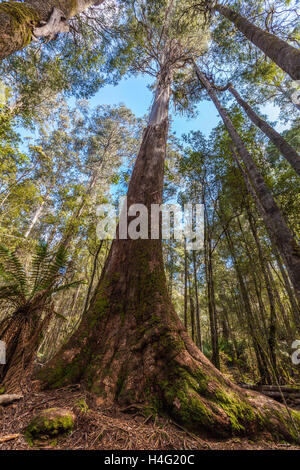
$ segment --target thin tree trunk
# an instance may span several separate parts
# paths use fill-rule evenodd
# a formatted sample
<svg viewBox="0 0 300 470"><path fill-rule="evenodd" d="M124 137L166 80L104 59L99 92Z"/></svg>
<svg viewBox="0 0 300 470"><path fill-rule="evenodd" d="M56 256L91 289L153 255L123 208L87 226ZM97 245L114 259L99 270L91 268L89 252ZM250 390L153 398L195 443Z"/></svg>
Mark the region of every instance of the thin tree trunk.
<svg viewBox="0 0 300 470"><path fill-rule="evenodd" d="M248 116L257 127L262 130L265 134L273 143L277 147L280 152L286 159L291 165L300 177L300 156L292 146L274 129L264 120L260 118L247 102L243 100L231 83L228 88L229 90L244 110Z"/></svg>
<svg viewBox="0 0 300 470"><path fill-rule="evenodd" d="M173 254L171 249L170 256L170 262L169 267L170 265L169 273L169 277L168 288L170 297L172 298L173 294L173 281L174 259Z"/></svg>
<svg viewBox="0 0 300 470"><path fill-rule="evenodd" d="M286 289L291 306L292 314L294 321L299 333L300 333L300 310L298 302L297 304L297 299L295 298L294 293L291 287L290 281L286 273L286 271L282 263L282 261L280 255L276 249L275 254L277 263Z"/></svg>
<svg viewBox="0 0 300 470"><path fill-rule="evenodd" d="M187 283L188 275L187 256L186 243L186 239L184 239L184 264L185 268L184 277L184 325L187 332Z"/></svg>
<svg viewBox="0 0 300 470"><path fill-rule="evenodd" d="M197 269L196 262L196 257L194 249L193 252L193 259L194 279L195 290L196 310L196 318L197 338L197 343L200 350L202 351L202 337L201 333L200 314L199 304L198 289Z"/></svg>
<svg viewBox="0 0 300 470"><path fill-rule="evenodd" d="M53 241L55 237L59 224L58 220L52 227L52 228L47 239L47 243L48 247L51 247Z"/></svg>
<svg viewBox="0 0 300 470"><path fill-rule="evenodd" d="M2 195L4 191L6 194L4 198L2 200L0 204L0 209L2 208L4 204L11 194L12 190L12 188L16 187L24 177L28 174L31 169L29 169L25 171L24 172L13 184L9 185L9 186L6 190L2 191L0 195Z"/></svg>
<svg viewBox="0 0 300 470"><path fill-rule="evenodd" d="M292 290L289 280L281 261L280 255L277 249L276 242L271 229L269 229L268 231L275 255L284 283L286 290L288 294L291 306L293 317L299 331L300 331L300 314L299 309L297 305L297 301ZM265 217L265 212L252 185L249 177L242 167L233 148L232 153L237 164L244 178L247 188L249 192L252 196L256 204L258 211L261 215L264 221L267 228L268 229L268 222Z"/></svg>
<svg viewBox="0 0 300 470"><path fill-rule="evenodd" d="M74 210L70 218L70 222L66 229L61 241L60 244L67 248L74 235L74 229L77 225L78 221L80 218L86 205L86 198L91 195L96 185L97 181L98 174L101 168L101 165L97 171L93 172L88 183L87 188L78 205Z"/></svg>
<svg viewBox="0 0 300 470"><path fill-rule="evenodd" d="M234 126L227 112L220 103L215 91L207 79L194 63L199 81L203 84L219 112L230 136L234 143L246 167L260 202L258 209L260 210L262 205L264 213L262 215L272 238L276 243L278 249L285 260L291 281L293 285L298 299L300 299L300 249L289 228L277 204L274 199L271 191L265 182L255 163Z"/></svg>
<svg viewBox="0 0 300 470"><path fill-rule="evenodd" d="M255 287L256 295L258 301L259 307L259 318L254 312L258 325L262 325L263 331L262 329L262 334L268 335L268 329L266 320L267 314L262 296L262 289L263 281L262 283L261 273L259 272L257 264L253 258L251 251L251 247L249 248L245 233L240 220L240 217L237 217L239 227L244 243L247 255L251 264L251 275Z"/></svg>
<svg viewBox="0 0 300 470"><path fill-rule="evenodd" d="M263 428L283 435L289 439L297 439L294 428L291 428L289 412L279 404L243 390L233 384L216 369L199 350L188 336L182 324L177 317L168 294L163 262L161 236L134 240L123 235L113 242L98 286L89 308L76 333L41 373L44 383L52 387L58 387L81 380L96 395L98 405L116 402L123 406L141 405L153 413L164 411L188 428L196 430L202 429L225 436L234 433L255 432ZM162 204L164 163L168 130L168 114L170 70L164 66L159 77L157 91L148 126L145 130L140 150L136 161L128 191L127 200L129 208L132 204L143 204L151 211L151 204ZM300 424L300 414L295 414L296 425ZM275 407L276 411L272 416L272 422L267 418ZM151 225L151 218L148 211L148 229Z"/></svg>
<svg viewBox="0 0 300 470"><path fill-rule="evenodd" d="M267 268L269 277L273 286L273 290L280 314L284 323L287 337L291 340L291 344L294 339L294 331L291 325L289 315L284 306L282 303L274 278L272 274L272 272L269 263L267 263Z"/></svg>
<svg viewBox="0 0 300 470"><path fill-rule="evenodd" d="M189 277L189 291L190 309L191 328L191 336L193 341L195 342L195 311L193 298L191 284L191 280Z"/></svg>
<svg viewBox="0 0 300 470"><path fill-rule="evenodd" d="M207 291L208 304L208 308L210 324L210 331L212 351L212 362L216 368L220 369L219 344L218 331L217 316L215 302L215 296L213 275L212 260L212 252L211 241L205 196L205 184L203 179L202 188L202 203L204 206L204 249L205 271Z"/></svg>
<svg viewBox="0 0 300 470"><path fill-rule="evenodd" d="M38 222L42 213L47 200L47 197L45 197L45 198L40 205L39 205L34 214L31 222L24 236L25 239L27 239L31 233L33 229Z"/></svg>
<svg viewBox="0 0 300 470"><path fill-rule="evenodd" d="M34 38L42 37L51 39L60 33L69 31L67 19L68 20L91 6L101 4L103 0L98 1L86 0L28 0L25 2L2 2L0 5L0 60L21 49L28 45Z"/></svg>
<svg viewBox="0 0 300 470"><path fill-rule="evenodd" d="M268 295L270 308L270 317L269 336L268 343L269 341L270 354L273 370L277 378L278 378L276 350L277 321L276 313L275 300L272 285L272 281L270 278L266 260L261 245L260 241L258 237L256 226L249 208L247 209L248 218L252 234L256 244L261 267Z"/></svg>
<svg viewBox="0 0 300 470"><path fill-rule="evenodd" d="M228 7L224 5L216 5L214 9L220 13L229 20L234 23L237 28L255 45L260 49L274 62L283 70L289 74L294 80L300 80L300 52L295 48L276 36L265 31L251 23L244 17Z"/></svg>
<svg viewBox="0 0 300 470"><path fill-rule="evenodd" d="M257 364L261 378L261 382L269 384L272 383L271 374L270 376L268 362L262 343L258 330L251 306L251 304L247 288L239 265L234 251L234 246L229 231L225 228L225 233L228 245L229 251L233 260L242 295L248 328L251 335L251 339L253 343L253 347L256 355Z"/></svg>

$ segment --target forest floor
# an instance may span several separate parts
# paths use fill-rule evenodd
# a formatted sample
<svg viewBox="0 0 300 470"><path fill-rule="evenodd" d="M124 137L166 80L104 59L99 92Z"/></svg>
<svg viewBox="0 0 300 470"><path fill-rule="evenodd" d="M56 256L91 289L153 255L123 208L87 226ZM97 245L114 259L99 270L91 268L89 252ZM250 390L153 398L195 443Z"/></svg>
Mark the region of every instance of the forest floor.
<svg viewBox="0 0 300 470"><path fill-rule="evenodd" d="M150 416L143 416L142 412L136 408L131 410L118 408L103 409L96 407L92 397L79 386L75 386L53 391L30 391L23 393L23 399L5 407L0 407L0 439L9 435L20 435L11 440L0 444L0 450L52 449L77 450L97 449L102 450L270 450L293 450L300 449L300 447L283 442L276 443L266 434L251 439L247 438L213 439L203 435L194 435L166 418L157 418ZM31 445L27 443L23 434L24 428L38 411L55 407L65 408L73 411L76 416L75 426L72 433L63 437L44 441Z"/></svg>

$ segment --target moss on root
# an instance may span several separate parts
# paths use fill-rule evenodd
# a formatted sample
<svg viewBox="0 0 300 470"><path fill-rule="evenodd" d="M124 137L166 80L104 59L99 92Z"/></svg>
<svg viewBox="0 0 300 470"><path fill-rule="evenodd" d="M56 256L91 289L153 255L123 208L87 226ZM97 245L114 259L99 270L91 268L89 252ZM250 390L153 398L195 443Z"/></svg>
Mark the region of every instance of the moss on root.
<svg viewBox="0 0 300 470"><path fill-rule="evenodd" d="M193 373L181 367L177 367L175 375L171 375L167 381L160 383L160 386L169 411L174 417L177 420L187 427L196 430L204 429L214 434L218 434L223 436L227 435L240 434L245 432L245 426L256 421L257 417L252 408L247 402L243 400L233 392L227 392L216 380L203 372L200 368Z"/></svg>
<svg viewBox="0 0 300 470"><path fill-rule="evenodd" d="M300 443L300 412L289 409L289 410L282 406L272 407L269 405L265 405L262 415L262 428L269 431L277 440L287 440L287 441Z"/></svg>
<svg viewBox="0 0 300 470"><path fill-rule="evenodd" d="M205 373L201 367L194 371L190 369L181 367L175 364L169 364L169 369L173 371L168 375L167 379L159 383L162 399L160 411L167 411L177 421L193 431L206 431L211 434L226 437L234 435L253 435L263 431L269 431L275 439L286 440L299 443L300 433L300 413L292 410L287 411L286 408L277 403L272 401L262 405L258 402L249 400L244 392L232 388L213 374ZM154 398L154 404L158 403Z"/></svg>
<svg viewBox="0 0 300 470"><path fill-rule="evenodd" d="M39 16L35 10L29 6L21 3L11 1L13 2L2 2L0 5L0 13L4 13L10 17L10 22L13 33L21 37L21 41L23 46L27 45L31 42L32 38L32 27L39 23Z"/></svg>

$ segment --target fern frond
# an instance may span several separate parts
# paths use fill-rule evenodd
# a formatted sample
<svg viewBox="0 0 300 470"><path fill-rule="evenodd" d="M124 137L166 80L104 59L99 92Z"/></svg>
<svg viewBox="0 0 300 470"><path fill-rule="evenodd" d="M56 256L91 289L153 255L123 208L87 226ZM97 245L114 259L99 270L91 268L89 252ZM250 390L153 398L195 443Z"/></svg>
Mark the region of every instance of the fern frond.
<svg viewBox="0 0 300 470"><path fill-rule="evenodd" d="M47 289L51 290L59 278L62 274L61 270L66 267L67 261L67 252L64 246L60 246L49 264L41 281L38 287L37 291Z"/></svg>
<svg viewBox="0 0 300 470"><path fill-rule="evenodd" d="M8 249L2 245L0 245L0 259L2 259L2 270L5 274L14 278L18 283L20 287L20 290L24 296L26 296L27 290L27 282L26 275L25 271L16 254L12 252Z"/></svg>
<svg viewBox="0 0 300 470"><path fill-rule="evenodd" d="M52 254L48 250L48 246L46 242L40 241L37 246L35 254L34 254L31 262L31 266L29 279L33 290L37 287L44 274L45 268L50 261Z"/></svg>

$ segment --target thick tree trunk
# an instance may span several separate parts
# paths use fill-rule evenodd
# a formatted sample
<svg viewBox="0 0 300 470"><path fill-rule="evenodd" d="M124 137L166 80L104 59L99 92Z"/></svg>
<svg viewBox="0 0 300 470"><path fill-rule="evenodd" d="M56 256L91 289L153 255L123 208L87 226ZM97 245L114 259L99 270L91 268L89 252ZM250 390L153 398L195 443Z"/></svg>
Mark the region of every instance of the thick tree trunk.
<svg viewBox="0 0 300 470"><path fill-rule="evenodd" d="M276 36L265 31L251 23L247 19L228 7L223 5L216 5L215 10L220 13L229 20L234 23L237 28L255 45L260 49L274 62L283 70L289 74L294 80L300 80L300 52L295 48Z"/></svg>
<svg viewBox="0 0 300 470"><path fill-rule="evenodd" d="M273 143L277 147L280 152L286 159L291 165L300 177L300 156L292 146L274 129L265 121L257 115L247 102L243 100L235 88L230 84L228 88L237 101L244 110L248 116L257 127L262 130L265 134Z"/></svg>
<svg viewBox="0 0 300 470"><path fill-rule="evenodd" d="M67 20L82 12L91 6L103 3L103 0L98 1L88 0L28 0L24 2L7 1L0 3L0 60L21 49L28 45L34 38L44 37L51 39L60 33L68 31L68 25Z"/></svg>
<svg viewBox="0 0 300 470"><path fill-rule="evenodd" d="M258 209L263 208L263 215L266 226L279 251L285 260L291 281L294 287L297 298L300 299L300 248L289 228L273 196L271 191L265 182L253 159L235 128L227 112L223 107L220 102L215 91L207 79L194 63L196 73L200 82L203 84L219 112L222 119L228 132L244 163L260 202Z"/></svg>
<svg viewBox="0 0 300 470"><path fill-rule="evenodd" d="M280 405L254 392L245 392L226 379L203 355L188 336L174 310L168 295L162 255L161 239L118 239L113 242L96 292L78 330L62 350L41 373L40 377L49 387L57 387L70 383L81 381L98 397L98 405L116 402L123 406L142 404L152 413L166 411L176 420L191 429L208 431L225 436L234 433L252 433L264 428L293 440L297 439L296 427L300 425L300 415L293 411L294 426L290 419L289 413ZM145 204L149 211L151 204L160 204L162 200L164 162L168 129L168 108L169 86L168 77L161 80L148 127L144 132L143 140L128 190L128 207L135 203Z"/></svg>

